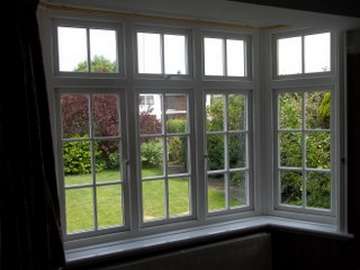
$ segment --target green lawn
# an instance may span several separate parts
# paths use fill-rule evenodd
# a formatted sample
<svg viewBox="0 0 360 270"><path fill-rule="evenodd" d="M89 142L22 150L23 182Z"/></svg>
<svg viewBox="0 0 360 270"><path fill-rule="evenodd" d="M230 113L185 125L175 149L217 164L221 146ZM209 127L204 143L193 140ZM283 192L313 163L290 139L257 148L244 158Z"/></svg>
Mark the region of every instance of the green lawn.
<svg viewBox="0 0 360 270"><path fill-rule="evenodd" d="M91 230L94 228L93 205L93 188L79 188L77 189L70 189L66 191L67 227L67 232L69 233L86 230ZM111 185L98 187L96 192L97 200L98 224L99 228L117 226L123 224L122 199L121 184L115 184ZM142 185L144 209L144 220L149 221L165 218L165 184L164 180L155 180L153 181L143 181ZM175 178L169 180L168 184L169 192L169 213L170 217L185 216L189 214L189 182L187 178ZM209 203L209 209L222 209L225 205L225 196L223 191L217 187L209 187L208 191ZM69 176L65 178L66 185L70 185L91 183L91 175L79 175L77 176ZM112 171L108 170L97 174L97 182L120 180L119 171ZM155 169L143 169L143 176L154 176L159 175L159 171Z"/></svg>

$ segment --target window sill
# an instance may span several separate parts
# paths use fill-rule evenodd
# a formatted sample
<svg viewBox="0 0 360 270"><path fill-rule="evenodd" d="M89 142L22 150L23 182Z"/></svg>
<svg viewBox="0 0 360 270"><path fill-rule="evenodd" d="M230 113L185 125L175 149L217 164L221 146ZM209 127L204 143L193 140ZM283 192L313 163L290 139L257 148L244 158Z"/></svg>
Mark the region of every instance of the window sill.
<svg viewBox="0 0 360 270"><path fill-rule="evenodd" d="M110 259L121 258L146 252L156 251L178 247L183 247L191 243L201 244L204 241L212 241L240 234L247 234L261 230L280 229L295 231L300 231L322 236L345 239L351 239L352 235L337 231L335 225L328 225L270 216L260 216L258 217L246 218L239 221L234 221L208 225L199 226L199 227L175 231L127 240L116 241L109 243L96 245L80 248L66 250L66 259L67 265L72 266L85 263L85 264L96 261L102 261Z"/></svg>

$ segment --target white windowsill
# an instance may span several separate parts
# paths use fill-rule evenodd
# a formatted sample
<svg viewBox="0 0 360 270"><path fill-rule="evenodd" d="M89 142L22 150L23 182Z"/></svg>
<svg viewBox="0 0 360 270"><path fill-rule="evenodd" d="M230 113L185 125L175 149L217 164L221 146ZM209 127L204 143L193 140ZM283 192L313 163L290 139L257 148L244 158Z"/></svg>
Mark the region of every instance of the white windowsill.
<svg viewBox="0 0 360 270"><path fill-rule="evenodd" d="M119 256L123 253L128 253L133 251L137 251L153 247L163 247L167 245L179 243L188 240L197 241L195 240L205 238L208 236L219 236L231 232L240 232L252 229L254 230L264 228L267 226L273 226L277 228L294 229L312 233L325 234L338 237L351 238L353 235L337 231L336 226L283 218L270 216L260 216L240 220L215 224L199 226L199 227L180 230L127 240L116 241L105 244L89 246L81 248L71 249L66 251L66 262L70 264L82 261L114 255Z"/></svg>

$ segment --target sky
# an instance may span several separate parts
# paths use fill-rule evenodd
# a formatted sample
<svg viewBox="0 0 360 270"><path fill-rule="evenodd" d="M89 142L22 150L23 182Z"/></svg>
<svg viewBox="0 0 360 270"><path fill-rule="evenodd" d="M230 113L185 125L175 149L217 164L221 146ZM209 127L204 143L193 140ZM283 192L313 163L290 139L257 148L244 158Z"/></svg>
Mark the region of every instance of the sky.
<svg viewBox="0 0 360 270"><path fill-rule="evenodd" d="M225 72L225 62L228 76L245 76L244 41L231 39L209 38L204 38L204 49L205 75L223 76ZM59 63L59 67L60 71L72 71L76 68L78 64L87 60L87 32L85 28L63 27L58 27ZM328 71L330 70L330 33L318 34L304 36L304 69L305 73ZM139 73L147 73L162 74L162 65L161 56L162 52L161 45L161 35L154 33L137 33L138 59L138 67ZM164 68L165 74L187 74L188 71L186 55L187 51L186 46L187 43L185 35L175 35L163 34L164 46L163 52L164 54ZM278 40L278 67L279 75L297 74L302 73L302 37L292 37L290 38L283 38ZM113 30L89 29L90 53L92 60L95 55L103 56L112 62L117 61L116 32ZM122 59L118 59L120 63Z"/></svg>
<svg viewBox="0 0 360 270"><path fill-rule="evenodd" d="M87 47L86 28L58 27L58 36L59 58L59 71L72 71L76 68L78 64L87 60ZM95 55L101 55L113 62L117 61L116 38L116 32L113 30L107 30L89 29L90 53L92 60Z"/></svg>

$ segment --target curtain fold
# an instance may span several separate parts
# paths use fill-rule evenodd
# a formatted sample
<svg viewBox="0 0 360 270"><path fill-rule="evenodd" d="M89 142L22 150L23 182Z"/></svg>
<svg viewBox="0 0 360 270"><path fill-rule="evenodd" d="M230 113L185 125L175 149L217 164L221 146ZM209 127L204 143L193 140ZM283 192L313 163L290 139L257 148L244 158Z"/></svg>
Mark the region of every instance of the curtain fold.
<svg viewBox="0 0 360 270"><path fill-rule="evenodd" d="M3 53L11 57L11 61L3 60L2 64L6 66L11 80L4 78L9 84L5 87L3 83L0 99L0 228L0 269L5 270L30 269L38 270L57 269L64 265L64 254L55 168L46 85L36 13L39 0L12 0L10 10L2 11L13 15L5 27L10 29L2 36L7 48Z"/></svg>

